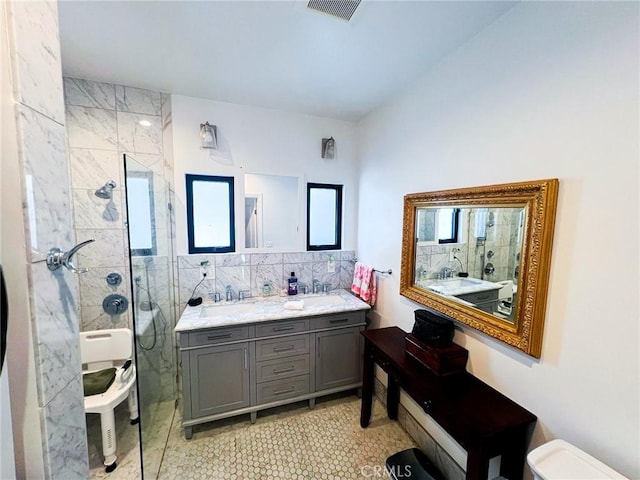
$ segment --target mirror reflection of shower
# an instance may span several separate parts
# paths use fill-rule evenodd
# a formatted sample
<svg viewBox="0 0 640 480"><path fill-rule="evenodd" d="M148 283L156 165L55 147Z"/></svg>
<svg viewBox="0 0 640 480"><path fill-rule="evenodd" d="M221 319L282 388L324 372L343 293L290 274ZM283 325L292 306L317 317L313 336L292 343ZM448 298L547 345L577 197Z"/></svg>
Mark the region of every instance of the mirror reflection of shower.
<svg viewBox="0 0 640 480"><path fill-rule="evenodd" d="M104 185L96 190L95 193L96 196L102 199L111 200L113 196L113 191L117 185L115 181L111 180Z"/></svg>

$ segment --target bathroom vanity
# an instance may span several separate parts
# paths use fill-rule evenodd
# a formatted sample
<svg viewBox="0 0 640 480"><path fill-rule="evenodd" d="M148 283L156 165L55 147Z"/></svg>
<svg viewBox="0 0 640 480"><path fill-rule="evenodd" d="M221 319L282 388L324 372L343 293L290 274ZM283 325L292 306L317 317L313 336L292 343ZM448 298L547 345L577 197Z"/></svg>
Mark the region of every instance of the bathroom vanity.
<svg viewBox="0 0 640 480"><path fill-rule="evenodd" d="M302 309L291 310L285 308L288 298L270 297L257 301L229 302L187 307L175 329L179 334L179 345L182 365L183 425L186 439L191 439L193 425L242 414L249 413L252 423L256 421L258 411L307 399L312 409L317 397L342 391L362 387L362 342L360 333L365 327L365 313L370 306L342 289L329 294L297 296L296 302L302 301Z"/></svg>
<svg viewBox="0 0 640 480"><path fill-rule="evenodd" d="M418 281L417 283L420 287L456 301L460 302L491 314L498 309L499 297L498 299L499 292L503 285L485 280L473 278L453 278L437 280Z"/></svg>

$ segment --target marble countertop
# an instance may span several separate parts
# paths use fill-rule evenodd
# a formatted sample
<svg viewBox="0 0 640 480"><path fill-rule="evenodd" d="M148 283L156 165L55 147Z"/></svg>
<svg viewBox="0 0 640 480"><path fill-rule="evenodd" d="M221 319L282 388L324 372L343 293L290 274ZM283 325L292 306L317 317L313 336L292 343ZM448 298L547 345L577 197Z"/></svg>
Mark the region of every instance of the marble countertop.
<svg viewBox="0 0 640 480"><path fill-rule="evenodd" d="M281 297L275 296L264 298L251 298L241 301L210 303L204 303L195 307L187 306L181 316L174 330L178 332L187 332L193 330L245 324L274 320L296 318L370 309L369 305L346 290L335 290L328 293L300 295L289 297ZM302 309L285 309L285 304L298 305L302 302Z"/></svg>
<svg viewBox="0 0 640 480"><path fill-rule="evenodd" d="M416 284L420 287L448 296L454 296L500 289L504 286L502 284L496 283L470 277L457 277L448 279L420 281Z"/></svg>

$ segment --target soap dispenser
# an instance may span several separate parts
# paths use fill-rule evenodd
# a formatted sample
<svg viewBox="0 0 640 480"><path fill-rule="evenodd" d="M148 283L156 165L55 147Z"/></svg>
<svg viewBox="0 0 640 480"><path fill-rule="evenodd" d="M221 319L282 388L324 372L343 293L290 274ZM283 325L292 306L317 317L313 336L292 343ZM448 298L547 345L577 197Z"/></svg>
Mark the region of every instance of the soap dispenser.
<svg viewBox="0 0 640 480"><path fill-rule="evenodd" d="M291 276L288 280L288 289L287 291L288 295L297 295L297 290L298 286L297 281L297 277L295 276L295 272L291 272Z"/></svg>

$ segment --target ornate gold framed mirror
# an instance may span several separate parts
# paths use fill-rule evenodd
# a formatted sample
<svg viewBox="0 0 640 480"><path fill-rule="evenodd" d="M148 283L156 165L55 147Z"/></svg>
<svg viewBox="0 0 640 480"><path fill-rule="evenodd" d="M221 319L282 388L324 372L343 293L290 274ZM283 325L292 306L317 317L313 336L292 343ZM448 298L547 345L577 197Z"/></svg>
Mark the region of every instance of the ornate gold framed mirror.
<svg viewBox="0 0 640 480"><path fill-rule="evenodd" d="M462 323L491 336L536 358L540 357L541 352L558 188L558 179L535 181L411 194L405 195L400 294L412 300L439 311Z"/></svg>

